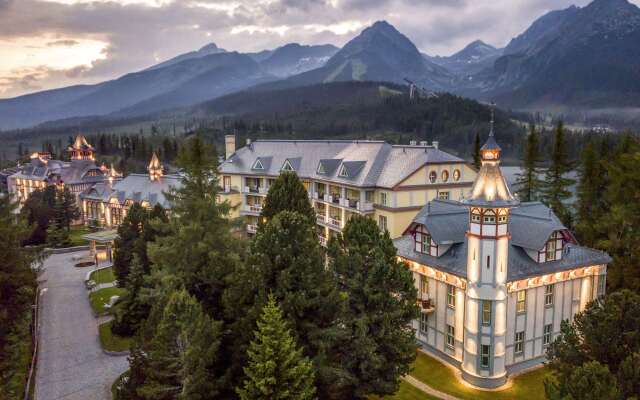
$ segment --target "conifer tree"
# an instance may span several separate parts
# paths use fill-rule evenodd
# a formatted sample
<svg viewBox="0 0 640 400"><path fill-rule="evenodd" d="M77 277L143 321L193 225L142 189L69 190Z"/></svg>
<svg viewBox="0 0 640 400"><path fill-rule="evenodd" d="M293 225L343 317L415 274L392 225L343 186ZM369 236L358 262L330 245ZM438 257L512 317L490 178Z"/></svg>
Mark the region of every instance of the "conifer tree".
<svg viewBox="0 0 640 400"><path fill-rule="evenodd" d="M583 151L579 171L580 178L577 188L577 193L578 197L576 205L576 232L581 242L585 245L593 247L597 245L597 240L601 237L600 230L601 230L600 221L604 212L605 179L603 167L593 142L588 142Z"/></svg>
<svg viewBox="0 0 640 400"><path fill-rule="evenodd" d="M572 373L565 387L561 388L554 386L547 380L546 385L547 397L551 400L617 400L621 399L619 390L616 380L607 367L596 361L590 361L576 368Z"/></svg>
<svg viewBox="0 0 640 400"><path fill-rule="evenodd" d="M538 200L543 184L539 177L540 171L539 165L541 160L540 155L538 134L533 123L530 127L530 131L527 137L527 142L524 150L524 154L522 172L517 175L516 185L518 195L521 201L528 202Z"/></svg>
<svg viewBox="0 0 640 400"><path fill-rule="evenodd" d="M254 309L261 310L271 292L281 308L305 354L311 358L316 368L317 386L320 398L328 398L327 394L340 384L342 374L335 358L339 352L333 348L342 331L337 325L339 316L343 306L343 301L332 276L325 266L323 251L320 247L314 225L308 223L308 219L296 212L282 211L267 222L254 238L251 244L247 265L255 284ZM254 312L247 315L257 315Z"/></svg>
<svg viewBox="0 0 640 400"><path fill-rule="evenodd" d="M136 202L129 209L127 214L118 228L118 236L115 241L115 254L113 264L114 273L118 281L119 286L124 287L126 284L134 254L138 253L139 261L142 262L147 256L140 253L146 252L145 242L141 244L140 239L143 234L143 230L148 220L148 212L141 204Z"/></svg>
<svg viewBox="0 0 640 400"><path fill-rule="evenodd" d="M125 294L118 303L114 310L114 319L111 325L111 329L114 334L121 336L131 336L136 333L140 326L148 315L152 305L146 300L142 292L145 287L145 278L146 274L137 254L134 254L125 286L126 290Z"/></svg>
<svg viewBox="0 0 640 400"><path fill-rule="evenodd" d="M47 230L47 243L50 247L57 248L67 247L70 245L69 234L66 217L66 213L63 202L63 195L62 191L58 190L55 195L53 210L53 215Z"/></svg>
<svg viewBox="0 0 640 400"><path fill-rule="evenodd" d="M310 400L315 398L314 375L313 365L310 360L302 355L302 349L297 346L281 310L278 306L273 296L270 296L268 302L263 309L260 321L257 322L258 328L248 350L248 364L244 371L247 377L242 387L236 389L241 400Z"/></svg>
<svg viewBox="0 0 640 400"><path fill-rule="evenodd" d="M481 157L480 150L481 146L480 141L480 137L478 132L476 132L474 141L473 154L473 164L476 169L479 170L481 166Z"/></svg>
<svg viewBox="0 0 640 400"><path fill-rule="evenodd" d="M572 166L569 160L564 136L565 134L563 122L560 120L555 131L553 148L551 156L551 166L546 170L545 181L545 187L543 193L543 201L547 204L566 226L571 226L572 215L569 208L565 202L571 197L571 193L568 188L576 182L565 175L570 171Z"/></svg>
<svg viewBox="0 0 640 400"><path fill-rule="evenodd" d="M270 187L264 203L261 215L267 218L271 218L284 210L297 212L306 217L311 221L315 221L315 213L309 200L308 193L304 186L298 177L294 172L284 171L280 175Z"/></svg>
<svg viewBox="0 0 640 400"><path fill-rule="evenodd" d="M80 217L80 212L76 200L75 195L72 194L68 188L69 187L64 187L60 194L60 203L61 223L68 232L70 229L70 225L76 220Z"/></svg>
<svg viewBox="0 0 640 400"><path fill-rule="evenodd" d="M164 308L154 336L146 351L146 364L144 384L135 391L143 398L151 400L188 399L210 399L216 397L218 390L218 378L211 373L217 362L221 324L213 320L204 313L199 303L184 290L179 290L172 294Z"/></svg>
<svg viewBox="0 0 640 400"><path fill-rule="evenodd" d="M341 398L356 399L365 399L372 395L391 395L397 391L400 377L409 372L416 351L415 333L409 323L419 316L416 304L417 292L414 286L412 274L407 265L397 261L395 248L387 232L382 233L373 219L362 216L355 216L346 225L341 236L331 240L329 246L330 268L337 277L340 287L345 291L348 306L341 320L345 326L348 340L340 346L342 367L349 377L349 384L344 386Z"/></svg>

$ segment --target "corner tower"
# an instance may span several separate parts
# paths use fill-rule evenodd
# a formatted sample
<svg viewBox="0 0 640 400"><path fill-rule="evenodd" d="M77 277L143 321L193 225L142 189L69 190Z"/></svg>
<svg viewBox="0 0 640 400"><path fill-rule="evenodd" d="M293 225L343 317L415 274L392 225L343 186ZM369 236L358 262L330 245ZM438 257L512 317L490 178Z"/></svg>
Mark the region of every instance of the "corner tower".
<svg viewBox="0 0 640 400"><path fill-rule="evenodd" d="M468 198L462 201L469 209L469 220L467 232L467 281L464 326L464 347L462 363L463 378L476 386L487 387L498 387L506 382L505 358L507 294L506 284L508 267L508 254L510 237L508 227L510 210L520 202L512 196L499 167L501 149L495 140L492 115L490 134L487 141L481 148L481 167Z"/></svg>
<svg viewBox="0 0 640 400"><path fill-rule="evenodd" d="M75 139L73 144L68 148L70 155L70 160L94 160L94 148L87 141L85 137L81 135L77 135Z"/></svg>
<svg viewBox="0 0 640 400"><path fill-rule="evenodd" d="M156 181L160 179L163 175L163 170L162 165L159 160L156 153L154 152L153 152L151 160L148 166L149 178L152 181Z"/></svg>

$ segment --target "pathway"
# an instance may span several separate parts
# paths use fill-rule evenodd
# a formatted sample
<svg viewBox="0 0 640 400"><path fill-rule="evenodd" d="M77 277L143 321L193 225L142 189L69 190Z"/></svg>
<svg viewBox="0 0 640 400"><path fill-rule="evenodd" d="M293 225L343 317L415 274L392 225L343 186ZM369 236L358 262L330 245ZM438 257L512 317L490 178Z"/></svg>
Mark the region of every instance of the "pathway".
<svg viewBox="0 0 640 400"><path fill-rule="evenodd" d="M75 268L73 259L84 252L51 255L44 263L46 270L40 277L41 299L39 355L36 378L36 400L111 400L111 385L118 376L128 368L127 356L107 356L100 347L96 320L92 313L84 283L87 268Z"/></svg>
<svg viewBox="0 0 640 400"><path fill-rule="evenodd" d="M456 397L437 390L429 386L415 378L409 375L407 375L402 378L407 382L418 389L434 397L444 400L461 400Z"/></svg>

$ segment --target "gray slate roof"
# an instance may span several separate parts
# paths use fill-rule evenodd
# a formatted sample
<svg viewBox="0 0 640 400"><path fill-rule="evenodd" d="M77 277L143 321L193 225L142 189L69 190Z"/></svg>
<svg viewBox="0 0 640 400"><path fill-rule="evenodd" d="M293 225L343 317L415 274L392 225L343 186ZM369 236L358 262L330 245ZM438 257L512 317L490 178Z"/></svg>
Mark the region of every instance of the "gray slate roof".
<svg viewBox="0 0 640 400"><path fill-rule="evenodd" d="M36 158L31 160L31 162L21 167L18 172L10 177L17 178L35 180L44 180L53 175L58 175L65 184L92 183L105 181L105 177L103 173L93 160L76 160L69 162L65 162L58 160L50 160L44 162ZM87 176L87 172L94 170L100 172L95 176Z"/></svg>
<svg viewBox="0 0 640 400"><path fill-rule="evenodd" d="M521 204L512 210L509 220L509 230L511 237L509 252L508 279L510 281L584 266L610 263L611 259L606 253L574 244L566 244L562 260L539 263L530 258L524 249L537 251L543 248L545 243L554 231L566 229L551 210L539 201ZM453 244L446 253L438 257L423 254L415 251L414 237L409 233L393 241L399 255L413 261L434 267L461 277L466 278L467 248L466 232L468 224L468 208L460 202L445 200L434 200L425 206L416 216L410 227L423 223L437 244Z"/></svg>
<svg viewBox="0 0 640 400"><path fill-rule="evenodd" d="M256 140L249 145L239 149L220 165L220 173L279 176L283 164L288 160L299 176L304 178L323 179L356 186L392 188L425 164L434 163L465 163L462 159L430 146L393 146L382 141L300 140ZM264 170L252 169L257 159L261 160ZM342 165L347 169L347 177L338 176ZM317 173L320 162L324 165L326 174Z"/></svg>
<svg viewBox="0 0 640 400"><path fill-rule="evenodd" d="M154 181L150 180L148 175L144 174L130 174L125 178L110 185L108 182L96 184L93 188L86 191L80 197L104 201L108 201L113 198L117 199L120 204L124 204L127 199L136 202L148 201L151 206L158 204L169 209L170 205L165 196L164 193L169 191L171 187L178 189L182 186L181 178L176 175L165 175Z"/></svg>

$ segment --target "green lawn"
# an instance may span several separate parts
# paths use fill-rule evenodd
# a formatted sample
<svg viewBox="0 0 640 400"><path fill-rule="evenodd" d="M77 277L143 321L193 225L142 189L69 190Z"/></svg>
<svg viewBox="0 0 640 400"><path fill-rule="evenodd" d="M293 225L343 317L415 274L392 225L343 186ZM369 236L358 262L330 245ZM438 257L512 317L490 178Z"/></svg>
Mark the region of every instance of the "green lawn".
<svg viewBox="0 0 640 400"><path fill-rule="evenodd" d="M108 313L109 310L104 307L105 303L108 303L111 297L111 296L118 295L122 297L126 291L122 288L114 287L103 289L93 292L89 295L89 299L93 310L97 315L102 315Z"/></svg>
<svg viewBox="0 0 640 400"><path fill-rule="evenodd" d="M116 280L112 267L102 269L95 271L90 275L90 279L95 281L97 285L98 284L108 283L112 282Z"/></svg>
<svg viewBox="0 0 640 400"><path fill-rule="evenodd" d="M414 365L414 370L409 374L435 389L463 399L476 400L498 400L515 399L542 400L546 398L544 389L543 380L545 376L549 373L547 369L541 368L518 376L514 379L513 384L510 388L499 391L482 391L471 388L459 382L455 376L453 371L437 360L419 351L418 356Z"/></svg>
<svg viewBox="0 0 640 400"><path fill-rule="evenodd" d="M388 396L384 397L384 400L438 400L438 398L429 395L419 389L404 381L401 381L399 390L396 394L392 396ZM378 400L374 396L371 400Z"/></svg>
<svg viewBox="0 0 640 400"><path fill-rule="evenodd" d="M111 322L108 322L103 324L99 325L99 332L100 342L103 349L108 351L117 352L125 351L129 350L132 338L124 337L117 336L112 333L110 328Z"/></svg>
<svg viewBox="0 0 640 400"><path fill-rule="evenodd" d="M70 227L69 238L72 246L78 246L87 245L88 243L86 240L82 239L82 235L84 235L90 232L88 228L82 225L74 226Z"/></svg>

